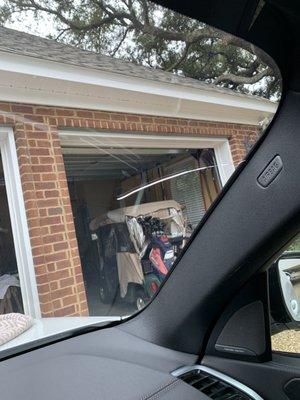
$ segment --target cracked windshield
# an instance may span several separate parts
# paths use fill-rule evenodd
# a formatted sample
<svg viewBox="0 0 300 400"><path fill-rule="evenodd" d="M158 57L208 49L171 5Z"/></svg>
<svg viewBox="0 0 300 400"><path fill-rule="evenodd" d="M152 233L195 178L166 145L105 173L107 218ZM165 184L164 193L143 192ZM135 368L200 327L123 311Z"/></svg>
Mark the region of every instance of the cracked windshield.
<svg viewBox="0 0 300 400"><path fill-rule="evenodd" d="M265 53L242 40L145 0L69 1L41 0L0 0L0 134L1 138L0 235L0 312L3 317L20 319L16 329L27 329L33 322L61 317L81 317L79 324L101 321L127 316L140 310L152 300L189 241L193 232L232 174L268 125L276 111L281 92L281 80L276 66Z"/></svg>

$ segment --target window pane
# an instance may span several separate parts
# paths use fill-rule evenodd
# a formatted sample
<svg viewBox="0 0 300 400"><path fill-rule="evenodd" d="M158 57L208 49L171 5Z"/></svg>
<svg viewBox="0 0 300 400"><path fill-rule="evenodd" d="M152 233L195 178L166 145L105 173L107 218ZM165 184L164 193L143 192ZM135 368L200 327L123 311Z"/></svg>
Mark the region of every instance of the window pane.
<svg viewBox="0 0 300 400"><path fill-rule="evenodd" d="M131 314L151 300L194 232L197 226L236 168L243 160L274 116L281 96L281 76L274 62L260 50L236 37L147 1L128 2L119 0L93 1L64 2L64 7L55 7L56 2L36 0L28 7L21 2L0 1L0 13L4 17L0 32L1 63L0 74L1 93L0 120L12 127L18 160L11 163L20 171L21 185L17 200L25 209L29 235L16 248L17 260L22 259L21 248L26 254L22 277L24 309L43 317L121 316ZM17 275L11 232L6 238L3 252L11 252L10 261L3 261L1 268ZM119 19L120 12L132 17ZM7 204L1 211L8 216ZM40 3L48 5L41 12Z"/></svg>
<svg viewBox="0 0 300 400"><path fill-rule="evenodd" d="M272 349L275 351L300 353L300 266L299 235L270 269L270 295L272 330Z"/></svg>
<svg viewBox="0 0 300 400"><path fill-rule="evenodd" d="M113 140L101 146L100 141L95 145L96 135L89 140L86 134L84 146L70 146L68 137L62 134L61 139L79 249L90 313L92 315L127 315L149 302L167 275L170 269L208 208L219 193L221 186L213 148L184 148L126 147Z"/></svg>
<svg viewBox="0 0 300 400"><path fill-rule="evenodd" d="M11 226L9 211L6 192L2 161L0 156L0 314L5 314L15 312L23 313L23 308L19 277L14 245Z"/></svg>

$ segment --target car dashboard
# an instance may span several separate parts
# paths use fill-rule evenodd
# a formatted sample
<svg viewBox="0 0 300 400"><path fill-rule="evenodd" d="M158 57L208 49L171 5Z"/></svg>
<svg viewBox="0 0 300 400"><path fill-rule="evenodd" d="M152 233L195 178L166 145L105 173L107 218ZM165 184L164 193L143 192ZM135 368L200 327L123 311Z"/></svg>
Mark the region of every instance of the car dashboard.
<svg viewBox="0 0 300 400"><path fill-rule="evenodd" d="M0 362L1 400L14 400L20 398L24 400L64 400L68 398L75 400L156 400L160 399L169 400L204 400L209 399L262 400L259 396L250 389L228 377L206 367L196 365L197 359L195 355L182 353L155 345L138 338L124 331L119 327L114 327L84 334L67 340L63 340L46 346L14 357Z"/></svg>

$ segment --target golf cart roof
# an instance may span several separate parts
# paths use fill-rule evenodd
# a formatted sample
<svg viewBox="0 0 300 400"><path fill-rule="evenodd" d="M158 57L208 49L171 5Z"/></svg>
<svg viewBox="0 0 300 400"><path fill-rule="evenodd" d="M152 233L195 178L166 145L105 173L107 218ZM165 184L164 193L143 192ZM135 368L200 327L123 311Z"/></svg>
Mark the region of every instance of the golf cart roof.
<svg viewBox="0 0 300 400"><path fill-rule="evenodd" d="M126 221L126 217L136 217L144 216L158 212L162 210L173 209L177 211L182 211L182 206L174 200L165 200L167 201L162 201L147 203L142 204L118 209L110 211L105 214L95 218L91 221L90 226L90 230L95 231L100 226L113 223L121 223Z"/></svg>

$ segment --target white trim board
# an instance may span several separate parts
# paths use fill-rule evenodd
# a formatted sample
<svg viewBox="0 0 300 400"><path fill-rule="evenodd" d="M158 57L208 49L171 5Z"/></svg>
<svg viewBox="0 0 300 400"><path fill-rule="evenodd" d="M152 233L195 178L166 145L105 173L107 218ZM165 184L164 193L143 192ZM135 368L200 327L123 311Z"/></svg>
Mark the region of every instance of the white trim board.
<svg viewBox="0 0 300 400"><path fill-rule="evenodd" d="M138 134L105 132L81 131L64 130L59 132L63 154L65 146L73 147L77 146L82 148L91 147L95 147L108 148L112 147L149 148L169 149L192 148L198 149L205 148L212 148L214 149L219 172L222 185L224 186L227 181L234 171L234 166L229 143L228 138L220 138L181 136L148 135Z"/></svg>
<svg viewBox="0 0 300 400"><path fill-rule="evenodd" d="M0 127L0 145L6 190L9 208L10 218L13 236L16 257L24 309L25 314L30 315L35 318L40 318L41 314L32 254L25 208L20 176L19 168L16 149L14 136L12 128L6 127Z"/></svg>
<svg viewBox="0 0 300 400"><path fill-rule="evenodd" d="M0 51L0 100L7 101L14 101L26 103L103 110L175 117L214 121L252 124L256 125L262 120L273 116L277 108L277 104L260 98L213 90L208 86L204 88L197 88L170 82L160 82L103 71L13 54Z"/></svg>

